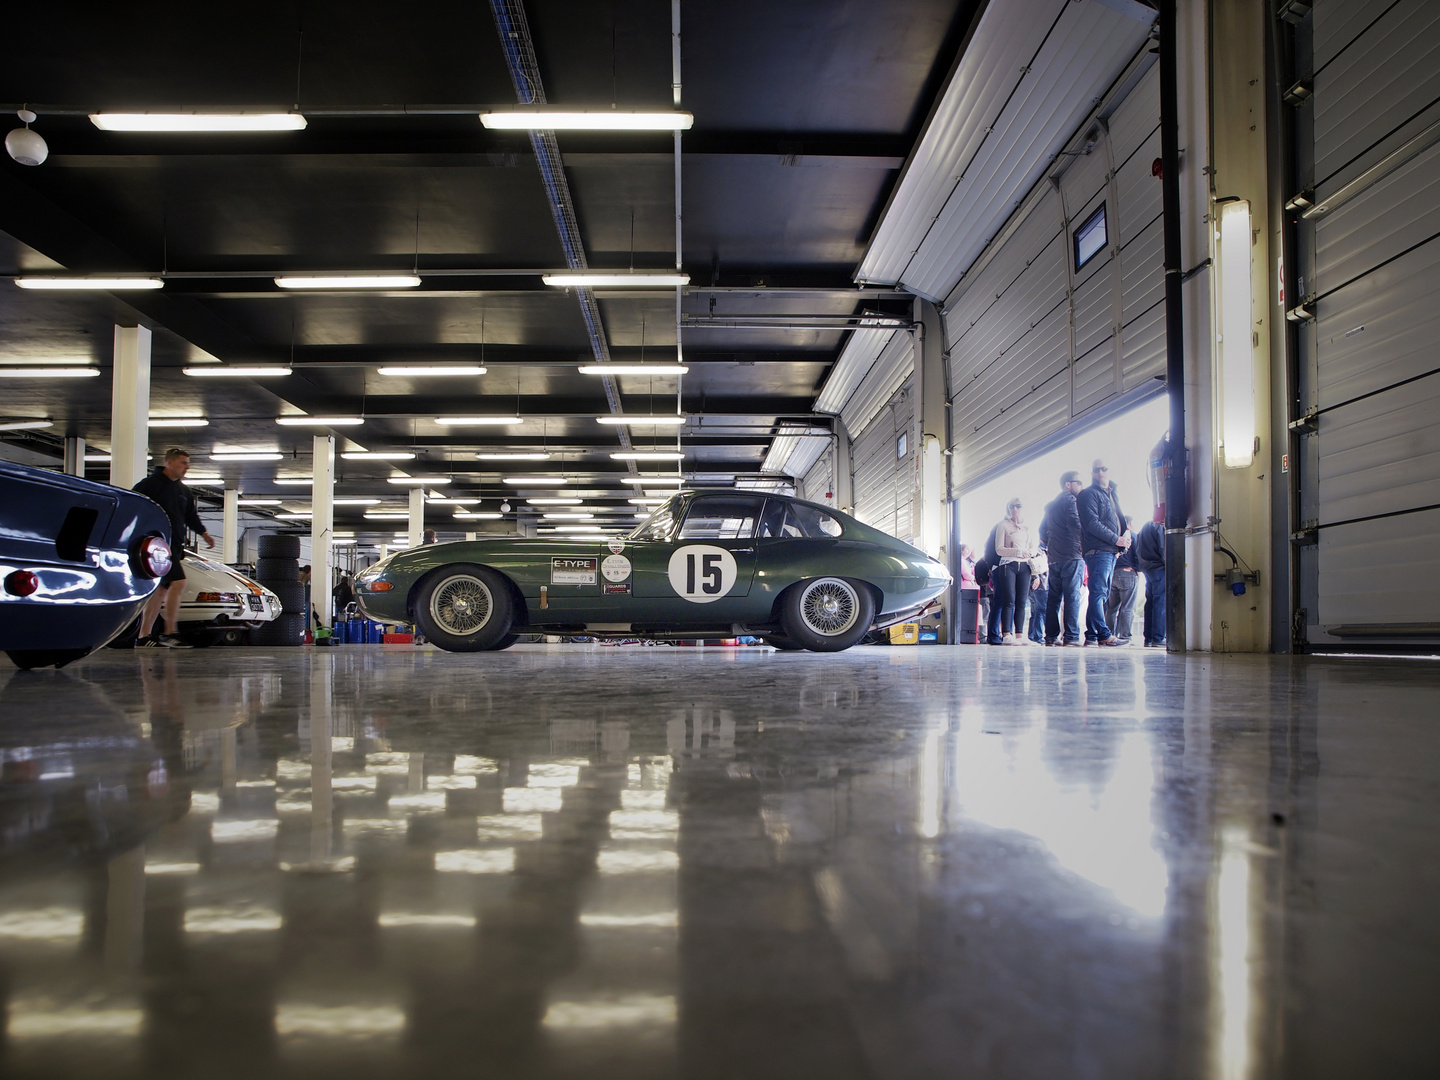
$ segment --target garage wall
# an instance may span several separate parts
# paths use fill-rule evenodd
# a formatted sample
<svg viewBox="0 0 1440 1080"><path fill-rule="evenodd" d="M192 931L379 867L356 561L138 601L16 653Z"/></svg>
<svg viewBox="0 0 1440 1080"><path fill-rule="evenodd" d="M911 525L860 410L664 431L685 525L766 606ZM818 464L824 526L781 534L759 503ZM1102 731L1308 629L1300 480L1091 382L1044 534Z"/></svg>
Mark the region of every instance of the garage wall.
<svg viewBox="0 0 1440 1080"><path fill-rule="evenodd" d="M1312 612L1311 640L1332 640L1334 630L1394 627L1402 638L1440 641L1440 444L1440 367L1435 346L1440 334L1440 127L1440 71L1440 7L1431 0L1329 0L1313 10L1313 99L1302 108L1297 159L1308 173L1315 207L1301 219L1299 239L1303 285L1298 286L1315 318L1300 325L1302 398L1315 415L1315 434L1305 437L1301 516L1318 532L1318 561L1309 565L1318 612Z"/></svg>
<svg viewBox="0 0 1440 1080"><path fill-rule="evenodd" d="M1146 53L1133 64L1122 90L1082 127L1074 152L1061 155L943 305L950 366L955 486L962 491L1022 452L1164 371L1163 267L1160 181L1152 175L1152 162L1160 156L1158 71ZM1106 247L1077 271L1072 256L1074 231L1104 204L1107 238Z"/></svg>
<svg viewBox="0 0 1440 1080"><path fill-rule="evenodd" d="M832 444L825 450L800 480L798 487L798 496L804 499L827 504L825 496L826 492L835 492L835 463L836 455ZM828 504L835 505L834 499L830 499Z"/></svg>
<svg viewBox="0 0 1440 1080"><path fill-rule="evenodd" d="M854 480L855 518L908 542L914 534L913 509L915 490L915 457L917 446L913 409L914 397L912 380L893 394L864 429L853 438L851 452ZM902 431L907 434L907 451L904 457L897 456L897 440Z"/></svg>

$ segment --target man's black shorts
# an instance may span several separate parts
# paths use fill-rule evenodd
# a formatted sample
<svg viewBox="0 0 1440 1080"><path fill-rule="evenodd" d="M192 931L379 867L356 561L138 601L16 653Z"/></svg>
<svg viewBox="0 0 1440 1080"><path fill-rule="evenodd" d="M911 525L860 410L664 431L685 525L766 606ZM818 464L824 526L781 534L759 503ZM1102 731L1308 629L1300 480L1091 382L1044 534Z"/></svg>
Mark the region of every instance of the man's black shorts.
<svg viewBox="0 0 1440 1080"><path fill-rule="evenodd" d="M183 568L183 554L178 552L173 555L171 570L161 578L160 583L161 587L168 586L177 581L183 581L187 578Z"/></svg>

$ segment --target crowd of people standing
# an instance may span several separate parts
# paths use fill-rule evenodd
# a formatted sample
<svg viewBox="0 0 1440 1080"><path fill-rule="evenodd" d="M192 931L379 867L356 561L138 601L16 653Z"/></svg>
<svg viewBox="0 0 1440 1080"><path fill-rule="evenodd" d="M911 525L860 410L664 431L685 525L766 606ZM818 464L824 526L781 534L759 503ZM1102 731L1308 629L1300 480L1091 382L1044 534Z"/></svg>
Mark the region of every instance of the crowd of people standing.
<svg viewBox="0 0 1440 1080"><path fill-rule="evenodd" d="M1060 493L1047 505L1037 530L1026 525L1023 499L1011 498L1004 517L990 532L983 555L977 559L969 545L961 545L961 589L978 589L981 601L977 640L993 645L1025 645L1118 647L1131 643L1140 576L1145 578L1142 640L1145 647L1165 647L1164 528L1150 520L1135 532L1133 518L1125 516L1104 460L1094 461L1088 486L1076 470L1060 476Z"/></svg>

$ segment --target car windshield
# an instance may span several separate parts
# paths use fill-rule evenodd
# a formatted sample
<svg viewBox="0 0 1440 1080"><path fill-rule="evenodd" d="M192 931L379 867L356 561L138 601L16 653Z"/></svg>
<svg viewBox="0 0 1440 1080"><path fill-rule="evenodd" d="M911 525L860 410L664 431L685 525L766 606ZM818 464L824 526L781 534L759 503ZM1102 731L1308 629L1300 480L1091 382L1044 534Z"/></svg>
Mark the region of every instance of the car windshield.
<svg viewBox="0 0 1440 1080"><path fill-rule="evenodd" d="M700 497L691 502L678 538L682 540L707 539L746 539L754 537L765 501L763 497L739 495Z"/></svg>
<svg viewBox="0 0 1440 1080"><path fill-rule="evenodd" d="M630 533L626 539L642 539L663 540L668 538L672 532L681 501L681 495L677 493L669 498L651 514L649 518Z"/></svg>

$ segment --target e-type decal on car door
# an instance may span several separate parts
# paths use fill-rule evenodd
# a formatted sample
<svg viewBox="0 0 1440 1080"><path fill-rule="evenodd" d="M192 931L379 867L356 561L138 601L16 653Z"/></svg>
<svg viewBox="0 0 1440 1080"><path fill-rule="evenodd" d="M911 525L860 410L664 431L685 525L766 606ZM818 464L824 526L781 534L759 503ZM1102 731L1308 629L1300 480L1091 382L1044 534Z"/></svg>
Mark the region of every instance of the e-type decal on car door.
<svg viewBox="0 0 1440 1080"><path fill-rule="evenodd" d="M573 557L569 558L551 557L551 567L550 584L595 585L596 579L597 557Z"/></svg>
<svg viewBox="0 0 1440 1080"><path fill-rule="evenodd" d="M671 556L668 566L668 578L674 591L688 601L695 603L709 603L723 598L734 588L737 577L737 565L733 554L724 548L708 545L687 545L677 549Z"/></svg>

